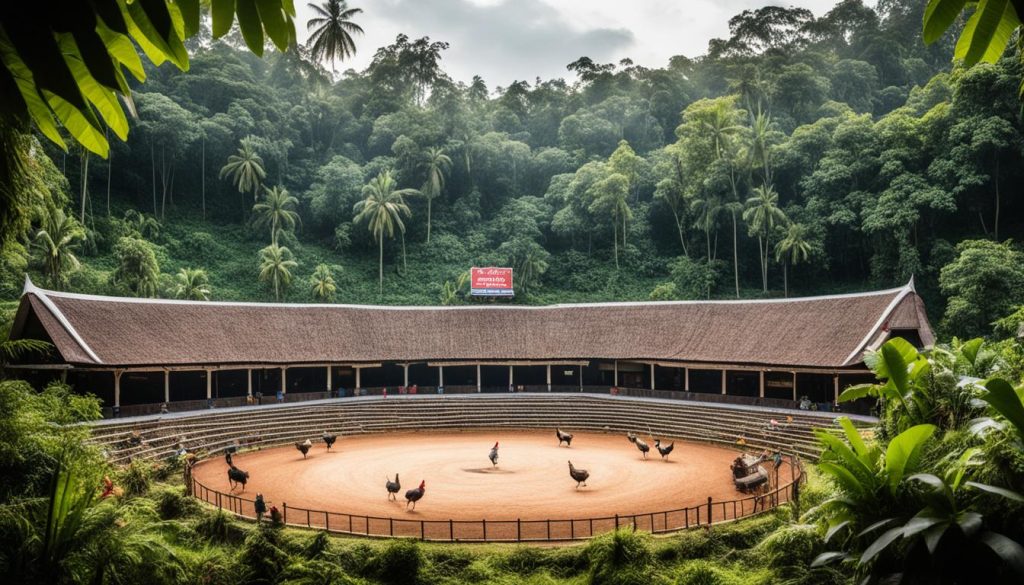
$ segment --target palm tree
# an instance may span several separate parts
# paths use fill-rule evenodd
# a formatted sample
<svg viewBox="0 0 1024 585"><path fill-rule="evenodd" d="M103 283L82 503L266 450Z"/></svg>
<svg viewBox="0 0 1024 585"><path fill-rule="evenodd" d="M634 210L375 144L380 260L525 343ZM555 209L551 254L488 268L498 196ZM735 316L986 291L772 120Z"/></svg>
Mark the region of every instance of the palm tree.
<svg viewBox="0 0 1024 585"><path fill-rule="evenodd" d="M335 59L343 60L356 55L356 47L351 34L363 34L364 30L350 19L356 15L362 13L362 9L356 8L348 8L346 0L328 0L321 4L308 3L308 7L312 9L317 16L307 21L307 30L313 31L308 40L313 58L318 61L330 60L334 73Z"/></svg>
<svg viewBox="0 0 1024 585"><path fill-rule="evenodd" d="M443 148L432 147L427 149L425 165L427 172L427 177L421 192L426 199L428 204L427 223L427 243L430 243L431 227L431 201L440 194L444 187L446 175L451 171L452 161Z"/></svg>
<svg viewBox="0 0 1024 585"><path fill-rule="evenodd" d="M206 271L202 269L181 268L175 277L176 282L175 291L175 298L191 300L200 300L205 301L209 300L211 292Z"/></svg>
<svg viewBox="0 0 1024 585"><path fill-rule="evenodd" d="M806 229L802 224L794 223L789 226L786 237L776 244L775 248L776 260L783 263L784 271L784 286L785 296L788 297L788 275L787 264L795 265L799 263L807 261L811 250L810 244L806 238Z"/></svg>
<svg viewBox="0 0 1024 585"><path fill-rule="evenodd" d="M261 282L270 282L273 286L276 300L280 301L283 290L289 286L292 278L291 270L299 265L293 259L292 254L287 247L281 247L273 244L261 250L261 261L259 278Z"/></svg>
<svg viewBox="0 0 1024 585"><path fill-rule="evenodd" d="M545 258L545 252L539 245L531 247L525 254L519 266L519 275L518 280L523 290L524 295L528 292L529 287L547 271L549 265Z"/></svg>
<svg viewBox="0 0 1024 585"><path fill-rule="evenodd" d="M336 290L336 284L333 278L332 272L329 266L325 264L319 264L312 275L311 279L312 289L312 293L315 299L323 301L329 301L333 300Z"/></svg>
<svg viewBox="0 0 1024 585"><path fill-rule="evenodd" d="M158 238L161 230L161 224L155 217L138 211L133 209L129 209L124 213L124 221L142 237L150 240L154 240Z"/></svg>
<svg viewBox="0 0 1024 585"><path fill-rule="evenodd" d="M256 215L255 223L258 227L269 225L271 229L271 244L275 246L278 244L278 235L281 230L289 231L293 230L299 220L299 214L291 208L298 206L298 200L289 194L285 188L278 186L265 191L264 200L254 205L252 211Z"/></svg>
<svg viewBox="0 0 1024 585"><path fill-rule="evenodd" d="M379 247L379 295L383 295L383 241L385 234L390 238L394 237L396 227L404 233L405 226L400 216L411 217L411 212L403 197L418 193L413 189L398 189L390 170L385 170L372 179L363 189L364 200L357 202L354 207L355 216L353 220L356 224L366 220L368 229L378 241Z"/></svg>
<svg viewBox="0 0 1024 585"><path fill-rule="evenodd" d="M51 205L42 218L42 225L35 235L33 243L42 256L44 271L50 279L51 286L59 290L67 279L67 273L77 269L80 264L74 253L77 249L80 242L85 240L86 236L84 229L73 217L67 215L63 209Z"/></svg>
<svg viewBox="0 0 1024 585"><path fill-rule="evenodd" d="M736 122L736 111L731 101L721 100L714 107L707 118L702 123L702 127L712 141L716 159L720 159L728 145L730 139L743 128Z"/></svg>
<svg viewBox="0 0 1024 585"><path fill-rule="evenodd" d="M767 276L769 253L769 240L771 233L777 225L785 225L788 221L786 215L778 206L778 194L771 185L763 185L754 189L754 196L748 199L746 203L747 208L743 213L743 219L749 224L751 233L757 233L759 244L759 249L762 277L763 292L767 292Z"/></svg>
<svg viewBox="0 0 1024 585"><path fill-rule="evenodd" d="M251 137L247 137L241 140L241 145L236 154L229 156L227 162L218 175L221 179L230 176L232 182L237 188L240 193L252 192L256 202L259 188L266 177L263 160L257 153L254 148Z"/></svg>
<svg viewBox="0 0 1024 585"><path fill-rule="evenodd" d="M771 127L772 123L770 115L760 112L751 118L751 128L749 154L749 168L762 167L763 184L772 184L772 172L770 162L770 149Z"/></svg>
<svg viewBox="0 0 1024 585"><path fill-rule="evenodd" d="M699 197L692 200L691 205L691 211L696 214L695 227L702 230L705 234L707 259L710 263L714 259L717 254L717 218L724 208L720 198L716 196L708 196L701 198ZM716 232L715 239L715 254L712 253L711 237L710 235L713 228Z"/></svg>

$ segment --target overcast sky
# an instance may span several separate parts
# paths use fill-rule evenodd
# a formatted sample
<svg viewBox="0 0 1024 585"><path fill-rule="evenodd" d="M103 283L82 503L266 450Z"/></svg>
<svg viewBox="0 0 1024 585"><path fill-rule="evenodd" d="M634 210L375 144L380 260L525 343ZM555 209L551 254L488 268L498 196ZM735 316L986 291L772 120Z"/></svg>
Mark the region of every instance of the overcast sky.
<svg viewBox="0 0 1024 585"><path fill-rule="evenodd" d="M709 39L728 36L728 18L744 10L774 4L808 7L818 16L828 11L837 0L559 0L349 0L349 6L365 11L354 19L367 33L356 39L358 54L353 60L336 65L339 71L351 68L363 71L377 48L392 43L398 33L450 42L450 49L443 54L442 66L455 80L469 81L475 73L481 75L492 89L518 79L532 82L537 78L570 77L564 66L585 54L598 62L615 62L627 56L640 66L664 67L671 56L680 54L692 57L705 53ZM301 40L308 36L305 22L313 15L305 0L297 0L298 16L296 22Z"/></svg>

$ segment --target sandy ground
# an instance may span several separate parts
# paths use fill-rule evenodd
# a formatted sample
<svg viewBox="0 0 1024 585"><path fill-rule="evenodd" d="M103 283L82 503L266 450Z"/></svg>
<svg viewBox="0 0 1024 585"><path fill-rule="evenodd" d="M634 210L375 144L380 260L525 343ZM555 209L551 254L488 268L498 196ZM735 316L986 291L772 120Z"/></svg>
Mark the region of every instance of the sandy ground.
<svg viewBox="0 0 1024 585"><path fill-rule="evenodd" d="M438 538L456 538L456 533L466 532L464 539L479 537L479 527L453 528L460 521L488 521L492 539L496 530L508 537L514 529L525 539L524 528L538 539L546 527L526 521L649 515L635 521L641 529L665 529L697 520L692 513L688 518L651 514L705 504L710 495L716 502L747 497L733 487L729 466L738 452L720 447L676 441L675 449L664 462L652 446L646 462L637 448L621 435L576 433L571 448L559 446L554 431L541 433L503 430L483 432L385 434L340 438L329 453L322 442L316 442L305 460L294 445L234 455L235 466L251 473L245 492L233 491L248 501L261 492L270 505L290 508L288 522L360 532L410 534L431 529ZM223 458L214 457L195 466L194 477L207 488L228 493L230 489ZM424 480L427 491L414 510L406 510L405 492ZM591 472L586 487L578 488L568 472L568 461ZM402 486L397 501L389 501L384 483L399 472ZM554 531L597 532L592 523L556 526ZM492 467L487 454L495 441L500 442L498 466ZM735 514L734 507L724 506L714 511L715 520ZM790 468L782 466L780 483L789 482ZM242 502L238 511L251 516L251 503ZM298 508L331 512L306 514ZM425 529L419 521L435 521ZM358 516L377 517L379 521L365 520Z"/></svg>

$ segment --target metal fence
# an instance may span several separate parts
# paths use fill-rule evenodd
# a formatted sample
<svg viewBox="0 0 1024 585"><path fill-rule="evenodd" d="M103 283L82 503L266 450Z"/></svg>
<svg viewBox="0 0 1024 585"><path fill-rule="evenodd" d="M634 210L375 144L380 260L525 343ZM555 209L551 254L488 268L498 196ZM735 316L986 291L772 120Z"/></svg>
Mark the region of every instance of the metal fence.
<svg viewBox="0 0 1024 585"><path fill-rule="evenodd" d="M791 481L760 494L726 501L715 501L709 496L706 503L674 510L578 519L510 520L412 520L389 517L376 517L289 506L282 501L280 510L283 523L290 526L314 528L340 534L375 537L409 537L427 541L468 542L538 542L584 540L612 530L628 528L656 533L666 533L738 520L762 514L786 502L799 506L800 485L805 479L799 456L785 456L785 463L792 471ZM187 484L194 497L243 518L256 519L254 500L208 488L193 477L188 477Z"/></svg>

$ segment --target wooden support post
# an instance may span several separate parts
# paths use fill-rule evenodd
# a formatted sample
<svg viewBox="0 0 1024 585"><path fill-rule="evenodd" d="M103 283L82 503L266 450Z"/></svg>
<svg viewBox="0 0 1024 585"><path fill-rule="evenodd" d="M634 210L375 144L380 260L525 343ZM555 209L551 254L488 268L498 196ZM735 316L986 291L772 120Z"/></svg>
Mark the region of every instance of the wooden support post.
<svg viewBox="0 0 1024 585"><path fill-rule="evenodd" d="M579 366L579 389L581 393L583 390L583 367L585 366Z"/></svg>
<svg viewBox="0 0 1024 585"><path fill-rule="evenodd" d="M247 396L252 397L253 394L252 389L252 369L248 367L247 372Z"/></svg>
<svg viewBox="0 0 1024 585"><path fill-rule="evenodd" d="M618 387L619 383L617 361L618 360L614 360L613 363L614 375L613 382L613 386Z"/></svg>
<svg viewBox="0 0 1024 585"><path fill-rule="evenodd" d="M329 364L326 368L327 374L327 379L326 390L329 396L333 389L332 379L333 375L333 369Z"/></svg>
<svg viewBox="0 0 1024 585"><path fill-rule="evenodd" d="M404 380L403 385L406 387L410 386L409 385L409 374L408 376L409 365L410 364L406 363L404 364L403 365L403 374Z"/></svg>
<svg viewBox="0 0 1024 585"><path fill-rule="evenodd" d="M764 399L765 395L765 372L762 368L759 373L759 397Z"/></svg>
<svg viewBox="0 0 1024 585"><path fill-rule="evenodd" d="M797 389L797 372L793 370L792 375L792 399L794 402L798 400Z"/></svg>
<svg viewBox="0 0 1024 585"><path fill-rule="evenodd" d="M443 365L439 365L438 367L439 373L439 381L438 386L443 388L444 384L443 369Z"/></svg>
<svg viewBox="0 0 1024 585"><path fill-rule="evenodd" d="M482 392L481 368L481 365L478 363L476 366L476 375L477 389L478 393Z"/></svg>
<svg viewBox="0 0 1024 585"><path fill-rule="evenodd" d="M510 389L513 389L514 380L513 371L513 366L509 364L509 385Z"/></svg>
<svg viewBox="0 0 1024 585"><path fill-rule="evenodd" d="M727 370L723 368L721 376L721 394L726 396L727 392Z"/></svg>
<svg viewBox="0 0 1024 585"><path fill-rule="evenodd" d="M690 385L689 368L684 366L684 392L690 392Z"/></svg>
<svg viewBox="0 0 1024 585"><path fill-rule="evenodd" d="M650 364L650 388L651 390L655 390L655 366L652 362L652 364Z"/></svg>
<svg viewBox="0 0 1024 585"><path fill-rule="evenodd" d="M361 388L361 367L355 367L356 379L356 388L359 389Z"/></svg>
<svg viewBox="0 0 1024 585"><path fill-rule="evenodd" d="M282 366L281 371L281 387L280 387L282 394L287 394L287 368Z"/></svg>
<svg viewBox="0 0 1024 585"><path fill-rule="evenodd" d="M164 369L164 402L169 404L170 400L169 379L169 370Z"/></svg>
<svg viewBox="0 0 1024 585"><path fill-rule="evenodd" d="M546 372L547 392L551 392L552 388L551 375L551 366L549 363L546 367Z"/></svg>
<svg viewBox="0 0 1024 585"><path fill-rule="evenodd" d="M839 375L835 373L834 378L834 404L838 404L840 392L839 387Z"/></svg>
<svg viewBox="0 0 1024 585"><path fill-rule="evenodd" d="M212 397L212 369L206 369L206 397L209 401Z"/></svg>
<svg viewBox="0 0 1024 585"><path fill-rule="evenodd" d="M120 405L120 380L123 370L114 370L114 407L119 409Z"/></svg>

